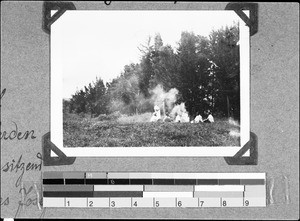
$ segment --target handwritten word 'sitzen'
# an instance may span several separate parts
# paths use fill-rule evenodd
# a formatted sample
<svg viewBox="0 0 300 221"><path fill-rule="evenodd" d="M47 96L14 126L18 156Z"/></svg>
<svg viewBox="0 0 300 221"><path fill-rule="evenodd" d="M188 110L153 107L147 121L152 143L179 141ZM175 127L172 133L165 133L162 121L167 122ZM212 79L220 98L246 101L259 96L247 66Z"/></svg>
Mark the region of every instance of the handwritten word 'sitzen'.
<svg viewBox="0 0 300 221"><path fill-rule="evenodd" d="M24 132L20 132L18 126L15 122L13 122L14 126L14 129L10 131L1 131L0 134L0 140L4 139L5 140L13 140L15 139L20 140L25 139L25 140L29 138L31 139L35 139L37 137L34 134L34 130L28 131L28 130ZM1 121L0 124L1 126Z"/></svg>
<svg viewBox="0 0 300 221"><path fill-rule="evenodd" d="M41 162L37 163L27 162L27 163L22 160L23 155L20 156L18 160L12 159L10 163L10 161L5 163L4 166L2 166L1 170L4 172L13 172L17 173L19 172L20 174L15 184L16 187L19 187L22 181L25 171L41 171L42 165L42 157L41 153L37 153L36 157L41 160L39 161Z"/></svg>

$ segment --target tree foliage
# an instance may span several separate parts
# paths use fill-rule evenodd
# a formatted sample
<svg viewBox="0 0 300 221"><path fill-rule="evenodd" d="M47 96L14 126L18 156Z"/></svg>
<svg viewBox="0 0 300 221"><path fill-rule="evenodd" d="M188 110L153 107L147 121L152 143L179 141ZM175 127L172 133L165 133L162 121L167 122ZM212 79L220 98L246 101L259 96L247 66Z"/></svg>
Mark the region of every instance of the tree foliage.
<svg viewBox="0 0 300 221"><path fill-rule="evenodd" d="M240 82L239 45L237 44L239 40L239 30L237 24L231 26L212 31L208 37L198 36L191 32L182 32L181 37L178 43L178 47L173 48L169 45L165 45L159 33L154 36L152 44L150 36L145 46L141 45L140 49L142 56L139 63L125 65L121 74L105 85L101 79L96 79L96 82L88 85L75 93L70 101L64 104L69 112L82 113L80 112L89 113L95 115L111 113L117 111L126 114L132 114L152 111L153 106L149 100L151 97L151 90L155 88L158 84L162 86L165 91L175 88L180 92L177 98L178 103L184 102L187 110L191 116L202 115L206 110L210 110L217 115L222 116L226 116L230 115L239 120L240 114Z"/></svg>
<svg viewBox="0 0 300 221"><path fill-rule="evenodd" d="M68 102L69 106L69 112L80 113L90 113L91 115L95 115L104 114L108 112L107 108L108 98L106 91L108 91L107 90L103 82L103 80L96 78L96 82L90 83L87 87L85 86L83 91L82 89L76 92Z"/></svg>

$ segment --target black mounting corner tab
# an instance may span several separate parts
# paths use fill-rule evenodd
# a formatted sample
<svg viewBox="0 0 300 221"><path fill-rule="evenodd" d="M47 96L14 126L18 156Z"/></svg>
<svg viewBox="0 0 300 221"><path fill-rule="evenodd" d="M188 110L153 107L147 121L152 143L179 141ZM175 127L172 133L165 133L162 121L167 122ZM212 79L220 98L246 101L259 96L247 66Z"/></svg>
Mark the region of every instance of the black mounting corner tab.
<svg viewBox="0 0 300 221"><path fill-rule="evenodd" d="M50 26L67 10L76 10L76 9L75 5L71 2L49 1L44 1L43 6L43 14L42 29L48 34L50 34ZM51 15L51 10L57 10L57 11L52 17Z"/></svg>
<svg viewBox="0 0 300 221"><path fill-rule="evenodd" d="M236 154L232 157L224 157L224 158L228 165L257 165L258 161L258 148L257 143L258 145L258 139L256 135L252 132L250 132L250 139ZM250 151L250 155L249 157L245 157L243 156L248 150Z"/></svg>
<svg viewBox="0 0 300 221"><path fill-rule="evenodd" d="M50 132L47 132L42 138L42 142L43 160L43 165L46 166L55 166L66 165L70 165L74 163L76 159L76 157L68 157L57 147L50 141ZM52 151L58 156L56 157L51 157L51 151Z"/></svg>
<svg viewBox="0 0 300 221"><path fill-rule="evenodd" d="M225 10L234 10L238 15L246 24L250 29L250 36L252 36L258 32L258 3L236 2L232 2L234 3L228 3L225 8ZM250 12L249 17L242 11L245 10L249 10Z"/></svg>

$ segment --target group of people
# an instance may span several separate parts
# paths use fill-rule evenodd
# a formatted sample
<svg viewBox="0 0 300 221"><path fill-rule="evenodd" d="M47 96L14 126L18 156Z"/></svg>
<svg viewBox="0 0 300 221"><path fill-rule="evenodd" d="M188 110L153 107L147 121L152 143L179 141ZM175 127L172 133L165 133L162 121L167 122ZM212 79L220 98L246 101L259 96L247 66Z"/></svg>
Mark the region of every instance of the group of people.
<svg viewBox="0 0 300 221"><path fill-rule="evenodd" d="M208 115L206 119L203 120L202 116L200 114L196 116L194 120L191 121L191 123L201 123L199 122L204 123L212 123L214 122L214 118L210 112L211 111L208 111Z"/></svg>
<svg viewBox="0 0 300 221"><path fill-rule="evenodd" d="M196 116L194 120L190 121L190 119L187 112L183 112L179 114L176 115L175 120L174 120L169 116L167 115L163 118L162 118L159 106L155 105L154 108L154 112L151 117L150 122L156 122L160 121L167 122L180 122L185 123L183 122L198 123L212 123L214 122L214 118L209 110L206 112L208 116L207 116L206 120L205 118L204 120L200 114Z"/></svg>

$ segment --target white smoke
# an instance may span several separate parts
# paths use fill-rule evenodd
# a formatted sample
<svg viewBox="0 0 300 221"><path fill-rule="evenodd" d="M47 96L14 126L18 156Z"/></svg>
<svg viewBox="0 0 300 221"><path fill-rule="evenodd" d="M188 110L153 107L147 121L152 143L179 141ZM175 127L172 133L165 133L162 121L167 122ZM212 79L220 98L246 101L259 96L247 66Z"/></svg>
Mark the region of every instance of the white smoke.
<svg viewBox="0 0 300 221"><path fill-rule="evenodd" d="M151 99L154 105L159 107L163 118L163 121L167 120L177 122L189 122L189 115L185 107L184 103L178 104L180 105L175 105L179 91L175 88L170 89L169 91L164 91L163 86L159 84L152 90L150 92L152 95Z"/></svg>
<svg viewBox="0 0 300 221"><path fill-rule="evenodd" d="M166 92L165 90L164 92L163 86L159 84L152 90L149 92L153 95L152 96L151 98L154 104L155 105L159 106L159 107L163 112L164 115L165 113L166 112L170 112L173 108L177 98L178 92L179 91L175 88L173 88Z"/></svg>
<svg viewBox="0 0 300 221"><path fill-rule="evenodd" d="M229 123L235 126L240 126L239 123L232 118L230 117L228 121Z"/></svg>
<svg viewBox="0 0 300 221"><path fill-rule="evenodd" d="M174 107L171 112L170 115L170 116L174 117L178 116L176 115L182 116L182 115L187 113L185 106L185 104L183 103L180 104L175 106Z"/></svg>
<svg viewBox="0 0 300 221"><path fill-rule="evenodd" d="M236 130L237 129L232 129L231 131L230 129L229 135L235 137L240 137L240 131ZM229 124L236 126L240 127L238 126L240 126L239 123L232 118L230 117L228 120Z"/></svg>
<svg viewBox="0 0 300 221"><path fill-rule="evenodd" d="M240 137L240 132L235 130L231 130L229 133L230 136L236 137Z"/></svg>

